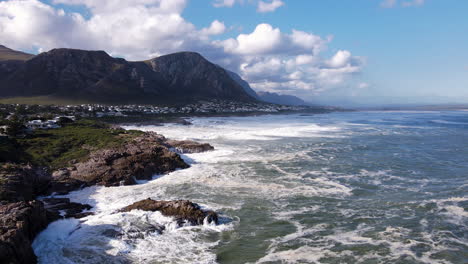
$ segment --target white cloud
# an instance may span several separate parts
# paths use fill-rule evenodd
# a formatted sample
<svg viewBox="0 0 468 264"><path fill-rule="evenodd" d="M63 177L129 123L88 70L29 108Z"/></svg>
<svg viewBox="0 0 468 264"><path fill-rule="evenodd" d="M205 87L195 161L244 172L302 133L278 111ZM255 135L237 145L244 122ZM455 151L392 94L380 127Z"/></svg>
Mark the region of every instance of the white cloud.
<svg viewBox="0 0 468 264"><path fill-rule="evenodd" d="M231 38L223 41L216 42L216 46L223 47L225 52L230 53L244 55L275 54L282 53L292 54L317 53L324 49L329 40L324 40L319 36L305 32L296 30L293 30L291 34L285 34L281 32L279 28L274 28L268 24L259 24L251 34L241 34L235 39Z"/></svg>
<svg viewBox="0 0 468 264"><path fill-rule="evenodd" d="M263 13L272 12L273 12L280 7L284 5L284 2L281 0L214 0L212 3L213 6L218 8L225 7L231 8L236 4L242 4L246 3L254 5L258 6L257 7L257 12Z"/></svg>
<svg viewBox="0 0 468 264"><path fill-rule="evenodd" d="M327 61L327 63L330 67L334 68L338 68L343 67L350 63L351 55L351 54L349 51L345 50L339 50L331 59Z"/></svg>
<svg viewBox="0 0 468 264"><path fill-rule="evenodd" d="M267 53L272 52L282 43L282 34L278 28L274 28L268 24L259 24L256 28L251 34L241 34L235 39L230 39L220 42L219 45L223 47L226 52L230 53L245 54L243 55L254 54L263 54Z"/></svg>
<svg viewBox="0 0 468 264"><path fill-rule="evenodd" d="M396 0L383 0L380 4L381 7L384 8L391 8L396 6L397 2Z"/></svg>
<svg viewBox="0 0 468 264"><path fill-rule="evenodd" d="M218 35L223 34L226 30L225 24L224 23L217 20L216 20L211 23L210 27L206 28L203 28L201 31L202 34L207 35Z"/></svg>
<svg viewBox="0 0 468 264"><path fill-rule="evenodd" d="M145 59L149 57L170 52L177 50L190 49L193 43L203 43L206 39L206 35L220 34L223 29L222 22L214 21L209 28L199 30L192 24L184 19L181 14L186 5L186 0L139 0L133 1L115 0L111 1L71 0L55 0L55 3L83 5L90 9L91 17L86 20L78 13L68 13L36 0L11 0L0 2L0 42L10 46L25 49L36 47L46 50L57 47L81 48L86 49L101 49L118 56L125 56L129 59Z"/></svg>
<svg viewBox="0 0 468 264"><path fill-rule="evenodd" d="M362 82L358 84L357 87L359 89L365 89L369 87L370 86L369 84L365 82Z"/></svg>
<svg viewBox="0 0 468 264"><path fill-rule="evenodd" d="M315 34L294 29L289 32L283 32L278 28L266 23L257 25L253 32L241 34L233 38L223 39L221 35L227 31L226 26L222 21L214 20L209 26L200 29L181 16L188 0L137 0L133 1L117 0L57 0L53 2L68 5L84 5L89 11L89 17L85 18L81 14L68 12L36 0L10 0L0 2L0 43L12 48L24 50L38 49L44 51L59 47L104 50L115 56L121 56L131 60L146 59L168 53L186 50L199 52L214 62L238 73L256 89L297 94L303 92L316 93L344 85L351 76L360 72L364 64L362 59L345 50L340 50L331 56L323 55L333 38L329 37L324 38ZM216 35L217 41L211 38Z"/></svg>
<svg viewBox="0 0 468 264"><path fill-rule="evenodd" d="M401 2L401 6L406 7L410 7L421 6L425 4L425 0L407 0L409 1L405 1ZM398 5L398 1L396 0L382 0L381 4L379 5L383 8L392 8L397 6Z"/></svg>
<svg viewBox="0 0 468 264"><path fill-rule="evenodd" d="M273 0L266 2L262 0L261 0L258 2L257 11L262 13L269 12L273 12L278 8L284 5L284 2L280 0Z"/></svg>
<svg viewBox="0 0 468 264"><path fill-rule="evenodd" d="M216 0L213 2L213 6L216 7L233 7L236 2L236 0Z"/></svg>
<svg viewBox="0 0 468 264"><path fill-rule="evenodd" d="M298 65L310 64L316 61L316 57L315 57L311 55L303 54L305 55L298 55L295 59L295 64Z"/></svg>

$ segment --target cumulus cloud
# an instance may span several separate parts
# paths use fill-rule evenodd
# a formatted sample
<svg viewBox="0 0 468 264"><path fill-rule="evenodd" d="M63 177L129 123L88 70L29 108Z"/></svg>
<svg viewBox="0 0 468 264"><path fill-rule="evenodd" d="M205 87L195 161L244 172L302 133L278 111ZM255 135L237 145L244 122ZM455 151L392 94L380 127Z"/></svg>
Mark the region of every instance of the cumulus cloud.
<svg viewBox="0 0 468 264"><path fill-rule="evenodd" d="M226 53L230 53L244 55L260 55L285 53L290 54L298 54L306 52L317 53L324 49L329 40L323 40L320 36L297 30L293 30L291 34L283 34L280 29L264 23L265 24L259 24L251 34L241 34L235 39L232 38L222 41L215 42L216 45L223 48Z"/></svg>
<svg viewBox="0 0 468 264"><path fill-rule="evenodd" d="M234 6L236 4L242 4L246 3L254 5L254 3L257 7L257 12L262 13L273 12L280 7L284 5L284 2L281 0L214 0L212 3L213 6L218 8L222 7L226 7L230 8Z"/></svg>
<svg viewBox="0 0 468 264"><path fill-rule="evenodd" d="M226 30L226 28L224 23L217 20L216 20L211 23L210 27L206 28L204 28L201 30L201 34L208 35L219 35L225 32Z"/></svg>
<svg viewBox="0 0 468 264"><path fill-rule="evenodd" d="M259 24L250 34L241 34L235 38L213 42L213 44L224 51L226 58L230 56L231 60L224 61L224 65L228 65L243 76L256 90L277 91L305 90L311 92L320 92L329 88L339 86L345 82L352 76L360 72L364 64L364 59L352 55L350 51L340 50L327 59L322 57L322 53L327 50L328 43L332 41L331 37L324 38L307 32L296 30L286 33L268 24Z"/></svg>
<svg viewBox="0 0 468 264"><path fill-rule="evenodd" d="M54 0L54 4L73 5L82 5L88 9L90 15L86 18L77 13L67 12L55 6L35 0L10 0L0 2L0 43L13 48L23 50L37 49L43 52L58 47L104 50L114 56L120 56L130 60L146 59L168 53L186 50L199 52L214 62L238 73L249 82L254 89L299 94L305 91L312 95L344 84L354 75L360 73L365 63L363 59L346 50L341 50L331 53L326 52L333 37L323 37L307 32L294 29L289 32L283 32L278 28L266 23L257 25L252 32L240 34L236 37L226 39L222 36L228 29L222 21L215 20L205 27L198 28L181 16L188 0L137 0L133 1L117 0ZM228 4L230 1L216 1Z"/></svg>
<svg viewBox="0 0 468 264"><path fill-rule="evenodd" d="M268 2L266 2L262 0L261 0L258 2L257 11L262 13L269 12L273 12L278 8L284 5L284 2L280 0L272 0Z"/></svg>

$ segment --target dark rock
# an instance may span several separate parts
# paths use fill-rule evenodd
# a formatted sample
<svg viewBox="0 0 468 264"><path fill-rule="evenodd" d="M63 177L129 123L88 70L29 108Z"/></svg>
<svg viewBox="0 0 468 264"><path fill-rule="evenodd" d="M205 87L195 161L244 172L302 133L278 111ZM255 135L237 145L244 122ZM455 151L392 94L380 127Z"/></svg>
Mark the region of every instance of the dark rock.
<svg viewBox="0 0 468 264"><path fill-rule="evenodd" d="M70 199L66 198L46 198L42 200L45 206L48 211L54 212L63 216L63 212L65 218L82 218L95 213L89 212L83 212L84 210L88 210L92 208L92 206L85 204L70 202Z"/></svg>
<svg viewBox="0 0 468 264"><path fill-rule="evenodd" d="M118 212L127 212L132 210L155 211L159 211L165 216L175 217L178 221L180 225L187 222L193 225L199 225L203 224L205 218L207 218L208 223L212 223L218 224L218 216L215 212L211 211L205 211L201 209L199 205L186 200L170 201L156 201L149 198L148 199L137 202L122 209Z"/></svg>
<svg viewBox="0 0 468 264"><path fill-rule="evenodd" d="M38 201L31 201L27 202L10 203L5 205L0 205L0 263L23 264L37 263L37 260L31 247L31 244L36 235L45 228L52 221L57 219L57 215L49 213L44 207L42 202Z"/></svg>
<svg viewBox="0 0 468 264"><path fill-rule="evenodd" d="M185 141L168 140L167 142L170 146L174 147L176 151L183 154L186 153L198 153L203 152L210 151L214 150L214 147L207 143L199 143L194 141L184 140Z"/></svg>
<svg viewBox="0 0 468 264"><path fill-rule="evenodd" d="M86 182L81 180L75 179L70 177L70 170L72 170L75 168L63 168L65 169L60 169L52 173L52 179L48 186L47 193L48 194L62 195L67 194L71 191L77 190L90 185Z"/></svg>
<svg viewBox="0 0 468 264"><path fill-rule="evenodd" d="M122 236L126 239L143 239L148 235L153 233L162 234L165 229L165 226L161 225L157 225L147 224L146 225L140 226L132 226L127 230L125 232Z"/></svg>
<svg viewBox="0 0 468 264"><path fill-rule="evenodd" d="M179 123L186 126L192 125L193 124L189 121L185 119L182 119Z"/></svg>
<svg viewBox="0 0 468 264"><path fill-rule="evenodd" d="M105 237L116 238L122 236L123 234L117 230L113 229L107 229L101 233L103 234L101 235L107 236Z"/></svg>
<svg viewBox="0 0 468 264"><path fill-rule="evenodd" d="M43 168L37 168L27 165L21 165L8 163L6 164L0 165L0 200L9 202L28 201L33 200L38 195L45 193L51 178L50 174Z"/></svg>
<svg viewBox="0 0 468 264"><path fill-rule="evenodd" d="M54 172L52 185L56 184L59 188L52 186L51 190L57 191L61 190L65 191L69 191L83 185L88 186L97 184L108 186L131 185L136 183L135 179L144 180L149 180L156 174L162 174L174 171L180 168L187 168L190 166L185 163L177 153L171 152L164 142L165 138L154 133L148 133L118 147L96 151L92 153L87 161L78 163L71 167Z"/></svg>

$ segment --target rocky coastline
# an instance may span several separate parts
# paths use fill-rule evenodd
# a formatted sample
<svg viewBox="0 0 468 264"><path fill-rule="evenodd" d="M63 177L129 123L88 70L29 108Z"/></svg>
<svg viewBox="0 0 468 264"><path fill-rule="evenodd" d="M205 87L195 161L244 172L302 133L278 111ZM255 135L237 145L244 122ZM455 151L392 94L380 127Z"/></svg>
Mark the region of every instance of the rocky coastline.
<svg viewBox="0 0 468 264"><path fill-rule="evenodd" d="M36 263L37 259L31 247L32 240L50 223L56 220L66 218L82 218L91 214L92 205L71 202L68 198L57 198L53 195L61 195L93 185L110 186L132 185L137 184L137 180L150 180L154 175L167 173L180 169L189 168L188 164L181 158L180 154L209 151L214 149L210 144L196 142L168 140L163 136L149 131L120 145L94 151L90 153L87 159L80 161L74 160L69 162L69 166L52 171L48 168L22 164L6 163L0 165L0 263ZM136 209L151 211L160 211L163 215L173 217L177 220L178 224L200 225L205 222L218 224L218 217L215 212L202 210L198 205L189 201L155 201L149 198L120 209L120 213Z"/></svg>

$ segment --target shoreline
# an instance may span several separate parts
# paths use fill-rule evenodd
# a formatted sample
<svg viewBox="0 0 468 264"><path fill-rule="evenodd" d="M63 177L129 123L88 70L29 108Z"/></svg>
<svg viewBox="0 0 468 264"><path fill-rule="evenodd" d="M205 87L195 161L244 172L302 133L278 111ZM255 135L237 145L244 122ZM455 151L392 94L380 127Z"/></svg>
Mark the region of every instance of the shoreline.
<svg viewBox="0 0 468 264"><path fill-rule="evenodd" d="M48 225L62 219L79 219L93 214L92 205L73 202L68 198L56 198L73 191L79 191L86 187L97 186L106 186L139 185L139 180L152 180L155 175L167 174L176 170L191 167L179 156L185 153L196 153L209 151L214 149L210 144L191 141L180 141L167 139L159 134L144 131L141 135L119 150L118 147L100 150L88 157L89 161L78 163L70 170L60 169L52 172L39 175L35 174L37 169L19 164L5 164L0 167L0 186L3 193L13 192L7 200L2 199L0 206L0 218L3 223L2 230L11 230L6 233L0 233L0 262L15 263L36 263L36 257L32 251L31 245L39 233L46 229ZM174 216L180 226L186 224L193 225L201 224L205 221L217 223L218 217L215 212L202 210L199 206L188 201L148 201L138 204L128 210L137 209L162 212L166 216ZM99 178L94 179L89 177L107 167L102 167L110 161L114 168L106 172ZM29 184L40 179L44 182L40 184L46 189L38 190ZM18 191L31 188L30 196L26 197ZM108 155L103 161L102 166L97 160L103 155ZM16 182L12 188L8 181ZM115 151L122 151L129 154L119 154ZM23 219L20 226L16 219ZM130 163L126 163L125 159L129 159Z"/></svg>
<svg viewBox="0 0 468 264"><path fill-rule="evenodd" d="M133 116L114 118L113 117L107 118L95 118L96 120L100 120L107 123L116 125L120 126L137 125L137 124L144 125L160 125L168 123L172 123L186 125L190 125L187 120L191 118L199 118L222 117L249 117L275 115L283 115L306 114L314 115L317 114L326 114L336 112L353 112L356 110L311 110L309 111L294 111L272 112L247 112L243 113L239 112L210 113L179 114L169 114L154 116L147 116L147 120L137 120L142 117L131 117ZM136 121L121 121L125 119L134 120Z"/></svg>

